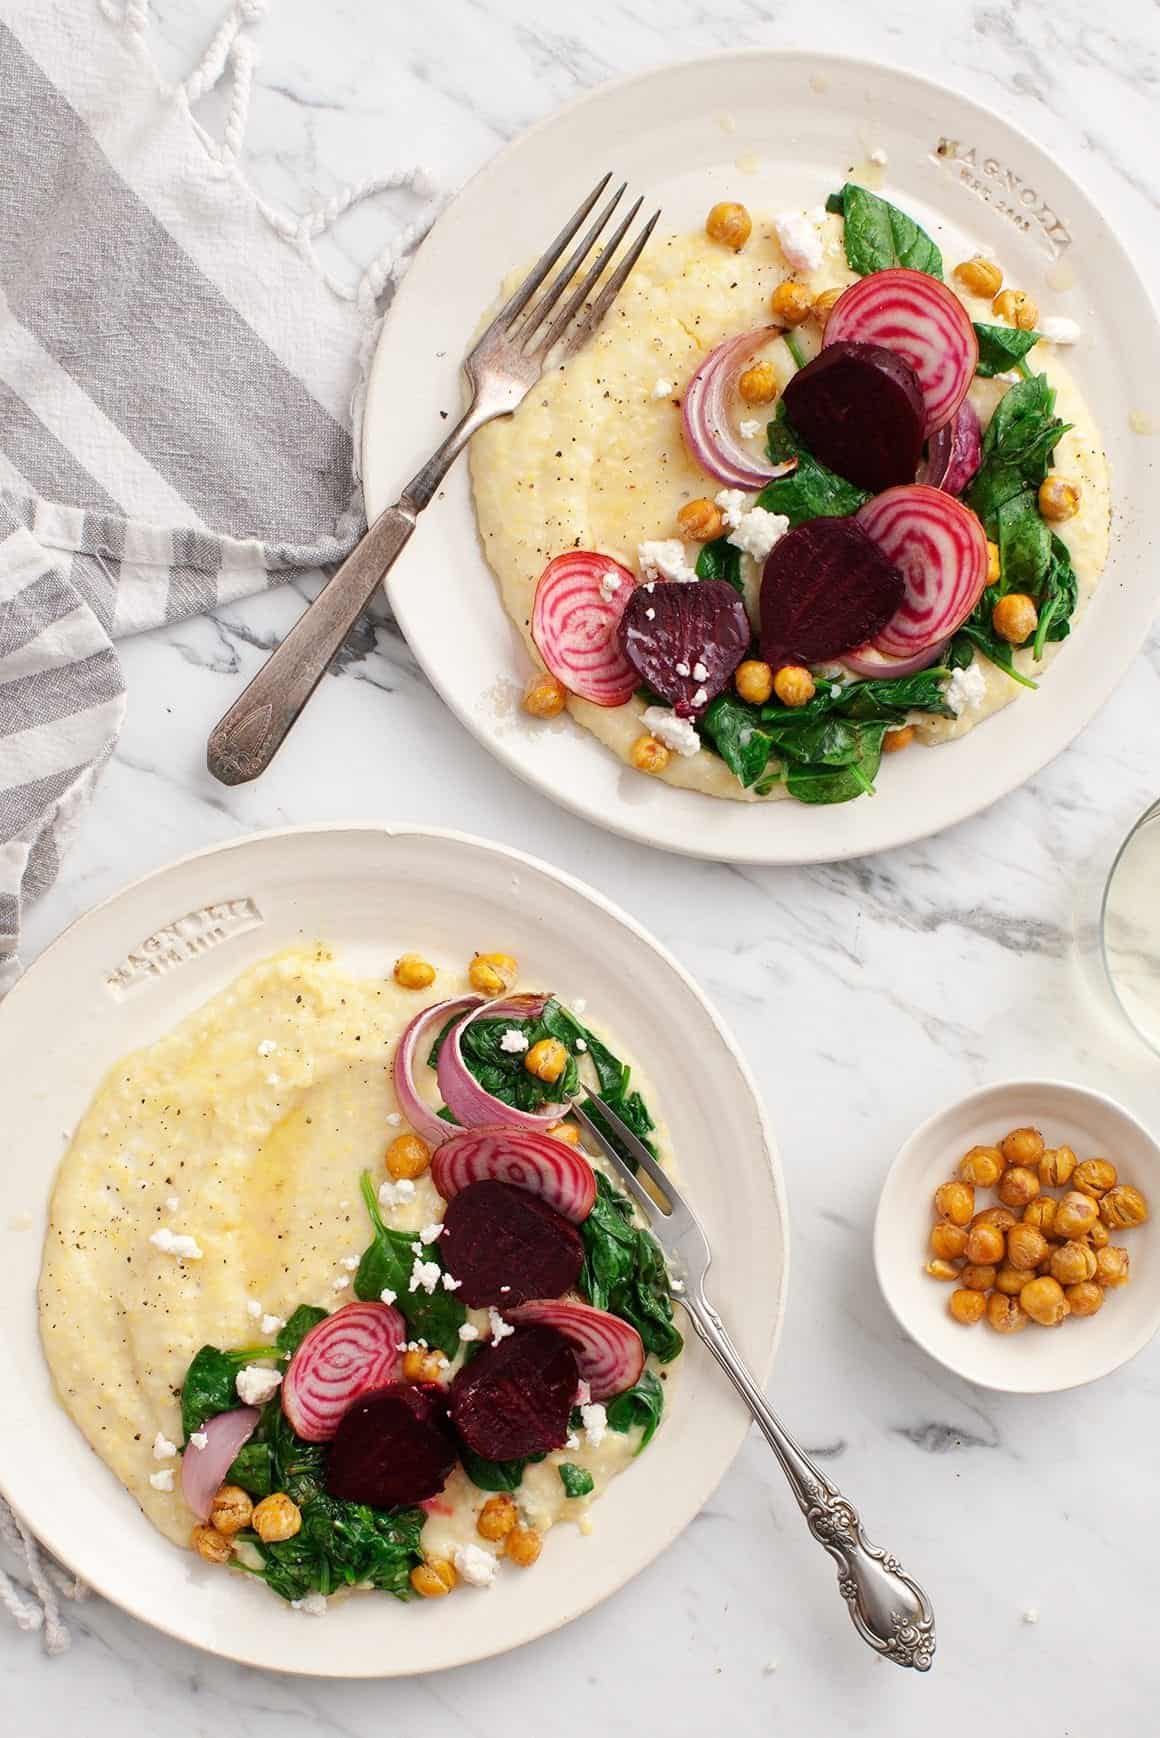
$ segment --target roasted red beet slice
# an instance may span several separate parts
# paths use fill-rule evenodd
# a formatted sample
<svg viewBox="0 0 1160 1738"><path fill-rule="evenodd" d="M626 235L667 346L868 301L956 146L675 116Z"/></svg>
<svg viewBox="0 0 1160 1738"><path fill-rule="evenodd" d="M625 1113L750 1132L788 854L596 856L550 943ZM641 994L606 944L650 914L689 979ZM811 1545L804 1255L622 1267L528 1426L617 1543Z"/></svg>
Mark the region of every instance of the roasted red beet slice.
<svg viewBox="0 0 1160 1738"><path fill-rule="evenodd" d="M905 592L902 575L851 517L819 517L789 531L776 543L765 564L761 593L761 656L776 668L788 663L810 664L837 658L874 638L897 611Z"/></svg>
<svg viewBox="0 0 1160 1738"><path fill-rule="evenodd" d="M550 1326L524 1327L498 1345L487 1347L456 1375L450 1394L451 1421L468 1448L488 1460L507 1460L551 1451L564 1445L578 1381L578 1366L575 1352L560 1332Z"/></svg>
<svg viewBox="0 0 1160 1738"><path fill-rule="evenodd" d="M904 358L878 344L847 342L829 344L815 359L793 376L784 391L785 414L805 445L819 461L848 481L875 493L893 485L913 482L922 452L925 421L924 397L916 372Z"/></svg>
<svg viewBox="0 0 1160 1738"><path fill-rule="evenodd" d="M750 626L743 603L731 585L719 579L693 583L667 582L638 586L628 601L620 622L620 644L629 662L652 691L666 700L681 717L700 717L713 699L722 691L750 645Z"/></svg>
<svg viewBox="0 0 1160 1738"><path fill-rule="evenodd" d="M458 1456L446 1424L443 1396L407 1383L393 1383L360 1399L345 1413L330 1448L325 1478L327 1492L337 1498L381 1508L418 1503L441 1492Z"/></svg>
<svg viewBox="0 0 1160 1738"><path fill-rule="evenodd" d="M464 1188L448 1203L439 1247L447 1270L460 1282L455 1296L471 1307L514 1305L539 1297L557 1297L575 1285L585 1257L582 1240L575 1227L541 1200L519 1187L486 1179Z"/></svg>

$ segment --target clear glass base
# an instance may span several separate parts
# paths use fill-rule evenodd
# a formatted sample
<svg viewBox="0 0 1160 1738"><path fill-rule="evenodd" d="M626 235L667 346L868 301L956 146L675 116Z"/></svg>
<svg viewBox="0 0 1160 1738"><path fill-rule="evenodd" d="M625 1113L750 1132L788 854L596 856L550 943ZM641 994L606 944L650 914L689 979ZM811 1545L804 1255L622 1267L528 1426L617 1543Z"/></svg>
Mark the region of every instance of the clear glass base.
<svg viewBox="0 0 1160 1738"><path fill-rule="evenodd" d="M1160 800L1144 812L1124 841L1112 865L1103 893L1100 922L1102 955L1111 988L1122 1011L1148 1045L1160 1055Z"/></svg>

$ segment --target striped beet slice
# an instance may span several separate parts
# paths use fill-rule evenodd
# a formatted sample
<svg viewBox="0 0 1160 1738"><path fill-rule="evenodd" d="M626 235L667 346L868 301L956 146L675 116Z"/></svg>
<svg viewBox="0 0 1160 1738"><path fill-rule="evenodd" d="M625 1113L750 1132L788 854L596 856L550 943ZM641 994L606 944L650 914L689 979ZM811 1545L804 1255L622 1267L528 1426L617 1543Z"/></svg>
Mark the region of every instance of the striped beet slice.
<svg viewBox="0 0 1160 1738"><path fill-rule="evenodd" d="M288 1367L281 1388L282 1409L294 1430L304 1441L321 1442L332 1440L347 1409L364 1394L394 1382L401 1363L400 1344L407 1339L403 1316L391 1306L375 1302L351 1302L318 1323L305 1335Z"/></svg>
<svg viewBox="0 0 1160 1738"><path fill-rule="evenodd" d="M914 484L890 489L869 502L856 516L860 526L904 580L904 595L893 616L870 641L873 650L893 658L908 658L949 639L972 612L986 584L988 561L985 533L979 518L952 495L924 484Z"/></svg>
<svg viewBox="0 0 1160 1738"><path fill-rule="evenodd" d="M824 348L844 341L876 345L895 352L909 364L919 380L926 412L924 433L928 436L951 420L968 392L978 361L978 341L965 307L945 284L923 272L901 267L864 276L842 293L829 314L825 327Z"/></svg>
<svg viewBox="0 0 1160 1738"><path fill-rule="evenodd" d="M618 631L620 618L636 584L635 576L610 557L586 550L572 550L552 559L537 584L531 624L532 636L549 671L571 692L602 707L616 707L631 698L639 679L620 648Z"/></svg>
<svg viewBox="0 0 1160 1738"><path fill-rule="evenodd" d="M588 1217L596 1197L595 1173L584 1155L555 1136L499 1126L468 1129L453 1134L433 1155L430 1175L439 1194L447 1201L474 1183L491 1180L517 1187L539 1197L565 1219L578 1224Z"/></svg>
<svg viewBox="0 0 1160 1738"><path fill-rule="evenodd" d="M619 1317L583 1302L565 1299L540 1299L531 1301L505 1311L505 1318L514 1325L552 1327L567 1339L576 1353L580 1378L588 1383L593 1401L601 1401L634 1386L644 1369L645 1353L641 1337L635 1328Z"/></svg>

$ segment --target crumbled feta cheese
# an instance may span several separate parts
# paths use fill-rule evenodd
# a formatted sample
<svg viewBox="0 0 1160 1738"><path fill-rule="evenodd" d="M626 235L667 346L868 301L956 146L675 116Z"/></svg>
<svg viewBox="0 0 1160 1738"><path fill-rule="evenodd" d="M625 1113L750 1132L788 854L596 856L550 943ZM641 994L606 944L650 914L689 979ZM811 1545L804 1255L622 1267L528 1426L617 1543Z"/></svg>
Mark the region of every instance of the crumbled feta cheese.
<svg viewBox="0 0 1160 1738"><path fill-rule="evenodd" d="M607 1426L607 1412L604 1404L588 1402L580 1408L588 1444L593 1448L598 1447L606 1434Z"/></svg>
<svg viewBox="0 0 1160 1738"><path fill-rule="evenodd" d="M759 507L754 507L744 514L738 523L728 532L727 542L738 548L758 562L763 562L773 547L789 528L789 519L784 515L776 514Z"/></svg>
<svg viewBox="0 0 1160 1738"><path fill-rule="evenodd" d="M619 575L611 571L607 571L602 574L600 585L600 594L603 601L607 603L611 602L621 587L622 582Z"/></svg>
<svg viewBox="0 0 1160 1738"><path fill-rule="evenodd" d="M715 498L715 503L721 511L726 525L729 529L735 528L750 508L755 498L740 490L725 489L719 492Z"/></svg>
<svg viewBox="0 0 1160 1738"><path fill-rule="evenodd" d="M502 1284L500 1288L501 1293L509 1293L511 1289L510 1285L506 1284Z"/></svg>
<svg viewBox="0 0 1160 1738"><path fill-rule="evenodd" d="M566 1439L565 1448L572 1450L580 1448L580 1437L574 1432L570 1432Z"/></svg>
<svg viewBox="0 0 1160 1738"><path fill-rule="evenodd" d="M352 1272L356 1271L360 1263L360 1256L353 1254L341 1258L341 1266L348 1271Z"/></svg>
<svg viewBox="0 0 1160 1738"><path fill-rule="evenodd" d="M448 1271L444 1270L442 1277L442 1283L445 1290L451 1292L460 1289L462 1282L451 1275Z"/></svg>
<svg viewBox="0 0 1160 1738"><path fill-rule="evenodd" d="M148 1242L163 1253L170 1254L180 1259L193 1260L202 1259L203 1253L195 1238L189 1235L173 1233L168 1227L162 1227L149 1236Z"/></svg>
<svg viewBox="0 0 1160 1738"><path fill-rule="evenodd" d="M421 1245L428 1246L435 1242L442 1236L444 1228L442 1222L432 1222L422 1228L419 1233L419 1240Z"/></svg>
<svg viewBox="0 0 1160 1738"><path fill-rule="evenodd" d="M817 270L822 263L823 245L818 228L826 215L821 207L809 212L785 211L774 218L774 227L781 250L787 262L794 270L809 272Z"/></svg>
<svg viewBox="0 0 1160 1738"><path fill-rule="evenodd" d="M759 419L742 419L739 423L739 430L743 438L750 439L757 438L761 433L763 425Z"/></svg>
<svg viewBox="0 0 1160 1738"><path fill-rule="evenodd" d="M703 662L698 661L693 665L692 672L693 679L698 682L703 682L707 680L709 672L707 668Z"/></svg>
<svg viewBox="0 0 1160 1738"><path fill-rule="evenodd" d="M208 1446L209 1438L207 1431L202 1430L191 1433L189 1440L190 1447L199 1452L205 1449Z"/></svg>
<svg viewBox="0 0 1160 1738"><path fill-rule="evenodd" d="M573 1010L578 1016L582 1016L586 1010L587 1005L586 998L583 997L574 999L571 1005Z"/></svg>
<svg viewBox="0 0 1160 1738"><path fill-rule="evenodd" d="M649 607L645 612L647 620L654 620L656 613L655 608Z"/></svg>
<svg viewBox="0 0 1160 1738"><path fill-rule="evenodd" d="M409 1281L409 1292L414 1293L421 1288L431 1295L440 1283L442 1271L438 1262L416 1259L413 1265Z"/></svg>
<svg viewBox="0 0 1160 1738"><path fill-rule="evenodd" d="M1037 329L1041 337L1057 345L1068 345L1076 343L1081 335L1081 328L1076 320L1063 316L1047 316L1037 322Z"/></svg>
<svg viewBox="0 0 1160 1738"><path fill-rule="evenodd" d="M458 1328L458 1338L463 1342L468 1343L480 1339L480 1329L475 1325L469 1322L465 1322Z"/></svg>
<svg viewBox="0 0 1160 1738"><path fill-rule="evenodd" d="M504 1320L502 1316L494 1306L489 1306L488 1312L492 1343L496 1346L504 1339L514 1333L514 1328Z"/></svg>
<svg viewBox="0 0 1160 1738"><path fill-rule="evenodd" d="M387 1305L393 1305L396 1301L397 1293L389 1288L384 1288L380 1294L380 1300Z"/></svg>
<svg viewBox="0 0 1160 1738"><path fill-rule="evenodd" d="M396 1181L387 1180L380 1184L378 1191L378 1200L380 1205L388 1208L412 1201L415 1195L415 1182L409 1178Z"/></svg>
<svg viewBox="0 0 1160 1738"><path fill-rule="evenodd" d="M268 1335L277 1333L285 1324L283 1319L272 1313L268 1313L261 1316L260 1331L264 1334Z"/></svg>
<svg viewBox="0 0 1160 1738"><path fill-rule="evenodd" d="M687 561L684 544L678 539L644 541L638 546L637 557L640 570L645 579L654 581L659 578L682 583L695 581L697 575Z"/></svg>
<svg viewBox="0 0 1160 1738"><path fill-rule="evenodd" d="M588 1051L587 1041L583 1038L576 1038L574 1042L574 1050L581 1053Z"/></svg>
<svg viewBox="0 0 1160 1738"><path fill-rule="evenodd" d="M652 396L657 399L663 399L671 396L674 390L674 382L659 376L653 385Z"/></svg>
<svg viewBox="0 0 1160 1738"><path fill-rule="evenodd" d="M526 1052L529 1046L529 1040L527 1034L514 1027L503 1032L500 1039L500 1049L506 1053L519 1054Z"/></svg>
<svg viewBox="0 0 1160 1738"><path fill-rule="evenodd" d="M672 709L653 706L645 709L641 723L666 746L683 756L690 756L699 751L701 741L691 720L678 717Z"/></svg>
<svg viewBox="0 0 1160 1738"><path fill-rule="evenodd" d="M292 1608L309 1616L324 1616L328 1609L328 1600L319 1590L310 1590L300 1599L291 1601Z"/></svg>
<svg viewBox="0 0 1160 1738"><path fill-rule="evenodd" d="M170 1440L159 1430L155 1436L152 1447L152 1454L155 1459L162 1460L171 1458L176 1455L177 1449L176 1444Z"/></svg>
<svg viewBox="0 0 1160 1738"><path fill-rule="evenodd" d="M881 147L877 147L869 153L869 161L873 164L879 167L885 167L888 162L888 155L885 149Z"/></svg>
<svg viewBox="0 0 1160 1738"><path fill-rule="evenodd" d="M983 671L976 662L963 669L955 669L945 685L944 696L947 704L956 717L961 716L965 711L977 708L986 694L986 681Z"/></svg>
<svg viewBox="0 0 1160 1738"><path fill-rule="evenodd" d="M172 1469L166 1468L150 1474L149 1483L154 1489L164 1492L172 1492L174 1488L174 1473Z"/></svg>
<svg viewBox="0 0 1160 1738"><path fill-rule="evenodd" d="M402 1121L401 1113L396 1112L391 1112L387 1114L385 1121L391 1126L396 1127L400 1125Z"/></svg>
<svg viewBox="0 0 1160 1738"><path fill-rule="evenodd" d="M262 1058L267 1058L273 1054L278 1048L277 1042L270 1037L261 1041L257 1047L257 1054Z"/></svg>
<svg viewBox="0 0 1160 1738"><path fill-rule="evenodd" d="M678 675L682 677L688 677L690 673L690 667L687 662L680 661L675 665L675 670Z"/></svg>
<svg viewBox="0 0 1160 1738"><path fill-rule="evenodd" d="M260 1406L270 1399L278 1389L282 1381L282 1372L258 1365L247 1365L237 1373L236 1390L242 1401L248 1405Z"/></svg>
<svg viewBox="0 0 1160 1738"><path fill-rule="evenodd" d="M258 1301L254 1299L248 1299L246 1305L246 1312L252 1319L256 1320L264 1314L262 1304Z"/></svg>
<svg viewBox="0 0 1160 1738"><path fill-rule="evenodd" d="M337 1277L332 1283L332 1291L336 1293L340 1292L345 1289L349 1288L351 1282L349 1276L344 1276Z"/></svg>
<svg viewBox="0 0 1160 1738"><path fill-rule="evenodd" d="M705 687L701 686L696 689L693 696L693 705L698 708L705 706L708 700L708 693Z"/></svg>
<svg viewBox="0 0 1160 1738"><path fill-rule="evenodd" d="M495 1579L498 1561L494 1555L473 1543L457 1546L453 1556L454 1566L461 1579L469 1585L481 1588L489 1588Z"/></svg>
<svg viewBox="0 0 1160 1738"><path fill-rule="evenodd" d="M995 374L995 378L1009 385L1018 385L1022 377L1017 369L1005 371Z"/></svg>
<svg viewBox="0 0 1160 1738"><path fill-rule="evenodd" d="M165 1207L167 1211L174 1212L180 1207L180 1198L176 1195L171 1195L165 1199Z"/></svg>

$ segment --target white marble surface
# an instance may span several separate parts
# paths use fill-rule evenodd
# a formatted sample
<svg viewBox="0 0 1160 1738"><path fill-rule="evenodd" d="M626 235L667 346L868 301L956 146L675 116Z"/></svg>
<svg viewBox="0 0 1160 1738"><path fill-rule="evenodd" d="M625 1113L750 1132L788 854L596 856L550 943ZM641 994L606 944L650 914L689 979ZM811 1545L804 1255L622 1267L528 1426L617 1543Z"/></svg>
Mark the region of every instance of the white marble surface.
<svg viewBox="0 0 1160 1738"><path fill-rule="evenodd" d="M734 1027L770 1102L783 1148L796 1243L788 1319L774 1385L776 1404L861 1505L873 1529L927 1581L939 1610L940 1656L926 1681L874 1661L847 1629L828 1566L809 1539L766 1451L752 1439L709 1508L661 1561L603 1610L504 1661L393 1685L304 1682L255 1673L193 1653L94 1600L74 1613L72 1653L48 1661L36 1641L0 1623L4 1726L16 1738L44 1738L80 1721L90 1738L139 1729L175 1738L221 1730L246 1738L321 1731L369 1737L382 1731L499 1738L514 1727L557 1738L647 1731L923 1735L1009 1728L1066 1738L1149 1729L1160 1673L1154 1638L1152 1542L1160 1516L1154 1468L1160 1346L1089 1392L1026 1400L988 1395L946 1375L900 1336L875 1290L867 1240L880 1179L903 1136L932 1109L982 1081L1020 1072L1066 1075L1105 1088L1160 1125L1160 1075L1154 1058L1102 1009L1073 939L1077 898L1132 817L1156 796L1160 653L1155 638L1081 742L1023 791L948 835L895 854L831 869L757 872L663 858L594 831L508 778L443 710L390 624L379 624L322 690L284 757L255 788L226 792L202 771L205 733L301 605L288 591L124 645L132 708L122 743L55 890L28 924L30 956L94 900L178 853L263 826L351 816L449 824L523 846L587 878L653 928L702 982ZM530 121L600 80L681 55L746 44L844 47L948 78L1036 133L1114 210L1156 278L1158 38L1154 5L896 0L886 24L855 0L832 0L823 13L761 0L590 0L581 8L524 0L447 0L426 7L284 0L263 26L250 134L252 175L263 189L296 206L416 151L451 185ZM219 14L219 0L158 0L160 59L176 75L201 51ZM354 263L382 240L376 213L362 211L339 234Z"/></svg>

